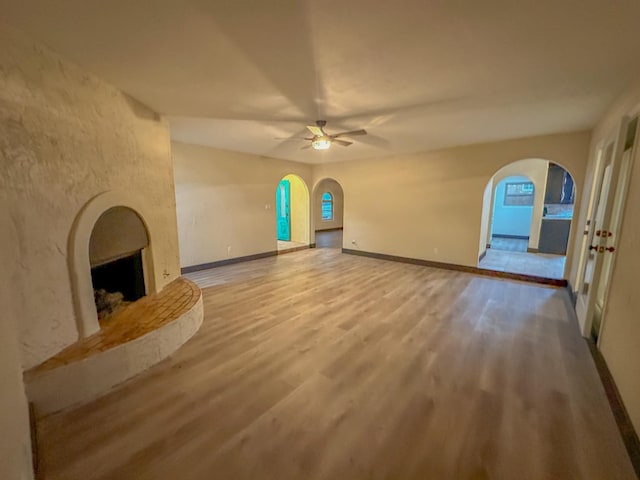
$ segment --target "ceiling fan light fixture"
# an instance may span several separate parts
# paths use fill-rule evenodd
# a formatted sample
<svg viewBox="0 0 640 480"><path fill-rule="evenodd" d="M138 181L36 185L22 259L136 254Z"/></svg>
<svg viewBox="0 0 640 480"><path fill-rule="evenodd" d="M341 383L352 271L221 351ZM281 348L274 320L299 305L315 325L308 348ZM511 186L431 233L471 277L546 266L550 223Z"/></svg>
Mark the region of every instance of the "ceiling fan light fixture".
<svg viewBox="0 0 640 480"><path fill-rule="evenodd" d="M304 140L311 140L311 144L304 145L301 149L313 148L315 150L326 150L330 148L333 143L346 148L354 143L345 139L342 137L347 137L363 135L367 134L366 130L362 129L358 130L345 131L329 135L323 129L326 124L326 120L317 120L315 125L308 125L306 128L311 132L312 136L311 138L304 138Z"/></svg>
<svg viewBox="0 0 640 480"><path fill-rule="evenodd" d="M313 139L311 144L313 149L318 150L325 150L330 148L331 144L331 140L329 137L325 136L321 136Z"/></svg>

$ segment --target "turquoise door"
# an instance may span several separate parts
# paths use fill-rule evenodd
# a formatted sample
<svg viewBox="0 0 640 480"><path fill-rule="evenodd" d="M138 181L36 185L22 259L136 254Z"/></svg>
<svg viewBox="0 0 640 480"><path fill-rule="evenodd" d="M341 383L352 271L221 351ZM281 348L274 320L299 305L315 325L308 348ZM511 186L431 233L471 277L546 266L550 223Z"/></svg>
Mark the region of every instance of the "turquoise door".
<svg viewBox="0 0 640 480"><path fill-rule="evenodd" d="M277 225L277 240L290 241L291 239L290 222L290 182L287 180L282 180L278 186L276 197Z"/></svg>

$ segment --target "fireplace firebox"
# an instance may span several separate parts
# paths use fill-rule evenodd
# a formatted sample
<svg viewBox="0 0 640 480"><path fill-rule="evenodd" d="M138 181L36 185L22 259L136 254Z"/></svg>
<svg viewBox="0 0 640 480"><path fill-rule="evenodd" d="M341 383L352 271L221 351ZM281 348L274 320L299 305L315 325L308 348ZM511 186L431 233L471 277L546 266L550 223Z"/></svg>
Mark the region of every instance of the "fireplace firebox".
<svg viewBox="0 0 640 480"><path fill-rule="evenodd" d="M108 292L121 292L125 301L132 302L144 296L146 292L145 291L144 277L141 250L134 254L93 268L92 267L91 274L94 290L104 289Z"/></svg>
<svg viewBox="0 0 640 480"><path fill-rule="evenodd" d="M125 207L113 207L104 212L95 223L90 239L89 249L94 299L99 320L104 320L119 310L121 306L136 301L147 294L144 256L149 244L148 235L145 225L139 215L132 209Z"/></svg>

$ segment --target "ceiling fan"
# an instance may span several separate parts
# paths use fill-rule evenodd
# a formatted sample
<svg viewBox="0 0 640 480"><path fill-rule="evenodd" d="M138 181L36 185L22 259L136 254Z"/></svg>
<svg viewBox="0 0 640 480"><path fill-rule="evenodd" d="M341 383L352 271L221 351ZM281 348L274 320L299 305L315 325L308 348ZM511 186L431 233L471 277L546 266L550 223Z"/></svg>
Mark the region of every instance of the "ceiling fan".
<svg viewBox="0 0 640 480"><path fill-rule="evenodd" d="M358 130L341 132L334 134L329 134L324 131L324 128L327 122L324 120L317 120L315 125L306 127L313 135L313 137L305 137L304 140L311 140L310 144L301 148L304 149L312 148L316 150L325 150L331 147L333 143L346 147L352 145L353 142L342 140L342 137L349 137L363 135L367 134L366 130L362 129Z"/></svg>

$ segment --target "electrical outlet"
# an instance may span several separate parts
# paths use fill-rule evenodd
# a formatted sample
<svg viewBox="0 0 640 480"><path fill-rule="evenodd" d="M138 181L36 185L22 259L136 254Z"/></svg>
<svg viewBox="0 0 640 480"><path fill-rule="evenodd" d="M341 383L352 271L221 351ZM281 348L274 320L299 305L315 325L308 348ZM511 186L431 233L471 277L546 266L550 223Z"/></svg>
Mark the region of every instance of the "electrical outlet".
<svg viewBox="0 0 640 480"><path fill-rule="evenodd" d="M435 255L438 255L439 251L439 250L437 247L433 249Z"/></svg>
<svg viewBox="0 0 640 480"><path fill-rule="evenodd" d="M230 255L231 255L232 249L232 247L231 246L227 246L227 254Z"/></svg>

